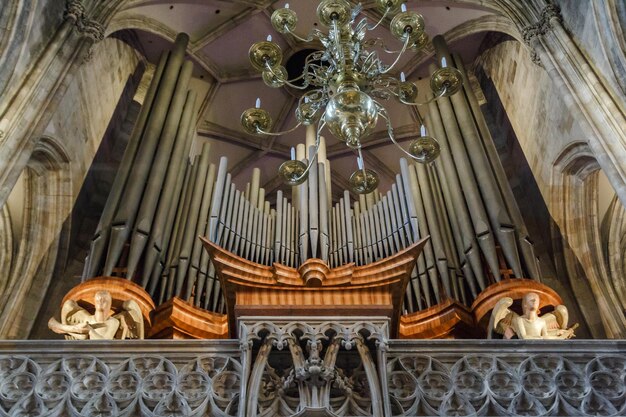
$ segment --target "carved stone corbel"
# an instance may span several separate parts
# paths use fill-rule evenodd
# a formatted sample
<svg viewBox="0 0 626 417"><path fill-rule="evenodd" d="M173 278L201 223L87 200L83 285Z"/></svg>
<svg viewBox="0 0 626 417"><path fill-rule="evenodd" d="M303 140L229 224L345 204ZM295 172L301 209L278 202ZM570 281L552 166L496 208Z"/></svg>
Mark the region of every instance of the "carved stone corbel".
<svg viewBox="0 0 626 417"><path fill-rule="evenodd" d="M66 8L64 14L64 18L72 20L76 22L83 18L85 11L84 5L83 5L81 0L66 0Z"/></svg>
<svg viewBox="0 0 626 417"><path fill-rule="evenodd" d="M65 19L73 21L76 28L79 34L90 42L89 48L84 58L84 62L90 61L92 57L92 48L94 44L103 40L105 33L105 27L98 21L88 18L85 13L85 7L82 2L82 0L66 0L66 7L64 15Z"/></svg>
<svg viewBox="0 0 626 417"><path fill-rule="evenodd" d="M541 66L541 61L537 49L537 43L539 39L550 31L554 22L562 23L562 17L560 13L560 8L554 4L548 4L540 13L541 17L539 21L523 28L521 32L524 42L529 48L532 62Z"/></svg>

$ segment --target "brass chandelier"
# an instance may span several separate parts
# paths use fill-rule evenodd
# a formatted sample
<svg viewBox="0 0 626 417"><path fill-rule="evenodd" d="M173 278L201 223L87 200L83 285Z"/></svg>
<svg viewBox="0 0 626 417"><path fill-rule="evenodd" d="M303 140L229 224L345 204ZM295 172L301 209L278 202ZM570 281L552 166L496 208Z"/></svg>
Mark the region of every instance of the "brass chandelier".
<svg viewBox="0 0 626 417"><path fill-rule="evenodd" d="M396 142L388 113L379 100L387 100L394 97L402 103L411 106L420 106L457 92L462 84L461 73L455 68L447 66L444 57L440 67L431 75L430 86L433 96L425 102L417 102L418 90L414 84L405 80L403 72L399 79L389 74L407 50L420 50L430 42L424 31L424 19L419 13L407 10L400 0L376 0L376 5L383 15L374 26L369 26L366 18L355 21L362 9L360 4L353 8L347 0L322 0L318 6L317 15L320 22L329 29L327 34L315 28L305 40L294 33L298 17L288 4L272 13L272 27L281 34L287 34L302 42L319 42L323 49L313 52L307 56L302 74L288 81L287 69L281 65L283 56L280 47L270 39L252 44L249 53L250 61L254 68L260 71L265 84L274 88L286 86L305 91L298 101L296 112L297 126L283 132L270 132L272 121L270 114L261 107L258 99L256 107L245 110L241 117L241 124L248 133L278 136L291 132L301 125L317 125L315 151L308 162L297 160L293 152L291 158L280 166L279 174L287 185L298 185L305 181L319 149L321 131L326 126L334 136L357 153L357 168L350 178L351 189L356 193L365 194L372 192L380 182L376 171L365 168L361 150L363 140L374 130L379 118L384 119L390 140L409 157L421 163L432 162L440 153L438 141L427 135L423 120L419 112L420 136L405 150ZM386 18L391 16L390 31L402 44L401 50L390 51L380 38L366 39L366 33L378 27ZM372 46L396 57L391 65L384 64Z"/></svg>

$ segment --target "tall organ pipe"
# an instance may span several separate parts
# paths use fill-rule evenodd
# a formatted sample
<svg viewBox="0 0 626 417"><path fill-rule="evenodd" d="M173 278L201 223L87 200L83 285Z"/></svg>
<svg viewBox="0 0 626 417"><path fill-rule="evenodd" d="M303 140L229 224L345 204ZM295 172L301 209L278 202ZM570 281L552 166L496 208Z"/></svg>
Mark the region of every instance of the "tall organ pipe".
<svg viewBox="0 0 626 417"><path fill-rule="evenodd" d="M142 135L151 112L156 94L168 59L169 53L162 54L145 97L122 159L101 216L93 239L92 240L86 268L83 280L97 275L101 264L103 255L108 243L111 224L114 215L120 200L137 152Z"/></svg>
<svg viewBox="0 0 626 417"><path fill-rule="evenodd" d="M507 178L499 157L490 132L474 92L470 85L468 76L462 61L458 55L453 54L455 65L460 71L463 77L463 88L479 131L486 154L500 189L505 204L518 232L518 239L520 248L528 274L531 278L538 279L539 275L537 260L534 251L534 247L530 240L528 231Z"/></svg>
<svg viewBox="0 0 626 417"><path fill-rule="evenodd" d="M320 229L320 258L327 263L329 260L329 231L328 208L326 185L327 184L326 177L326 163L322 163L318 163L319 181L319 193L318 191L319 199L319 215L320 219L319 223Z"/></svg>
<svg viewBox="0 0 626 417"><path fill-rule="evenodd" d="M171 158L177 131L179 127L187 95L187 89L193 68L193 64L187 60L183 65L179 75L172 101L161 134L157 151L150 171L150 175L143 195L130 245L129 257L127 264L127 279L131 279L133 275L139 259L143 252L151 231L157 204L169 166L174 162Z"/></svg>
<svg viewBox="0 0 626 417"><path fill-rule="evenodd" d="M446 296L451 297L452 295L448 265L448 260L443 244L444 234L439 225L436 216L436 211L433 191L430 186L429 180L424 166L420 164L416 167L416 170L420 191L418 199L423 206L421 216L425 217L425 222L427 223L436 261L437 268L446 292Z"/></svg>
<svg viewBox="0 0 626 417"><path fill-rule="evenodd" d="M136 217L139 205L152 164L153 159L166 116L175 90L189 37L185 34L179 34L176 39L174 48L171 54L163 74L163 78L145 129L124 192L124 197L121 201L113 221L108 253L103 274L110 276L119 259ZM186 89L179 93L186 94Z"/></svg>
<svg viewBox="0 0 626 417"><path fill-rule="evenodd" d="M201 241L196 236L205 236L209 233L207 231L209 211L216 171L215 164L210 164L202 194L202 201L199 213L197 227L194 234L193 245L188 276L189 283L185 297L188 300L191 296L191 292L194 282L197 287L196 298L202 293L205 281L204 279L196 279L201 271L202 249ZM232 202L232 195L228 200Z"/></svg>
<svg viewBox="0 0 626 417"><path fill-rule="evenodd" d="M180 252L181 247L184 239L184 232L186 225L189 221L189 210L195 190L199 165L198 156L196 155L193 161L190 174L187 179L187 183L185 187L184 197L179 204L174 225L174 230L172 234L172 243L168 249L164 264L164 271L167 278L167 290L163 301L170 298L174 295L176 279L177 260L177 256Z"/></svg>
<svg viewBox="0 0 626 417"><path fill-rule="evenodd" d="M500 277L499 264L495 247L495 240L489 225L489 221L472 168L471 164L467 155L463 141L461 132L459 128L453 108L448 98L443 97L437 102L450 148L458 174L463 191L464 200L468 207L470 216L472 220L475 235L494 277L499 281ZM431 66L431 71L434 71L435 67Z"/></svg>
<svg viewBox="0 0 626 417"><path fill-rule="evenodd" d="M210 149L210 144L205 142L203 145L200 157L198 163L198 170L196 176L195 184L191 198L187 216L187 221L184 228L181 228L182 236L180 249L176 255L176 261L177 265L176 272L176 278L175 295L181 295L186 276L187 277L190 258L194 243L197 239L197 229L202 201L203 195L199 190L203 190L207 180L207 175L209 167Z"/></svg>
<svg viewBox="0 0 626 417"><path fill-rule="evenodd" d="M173 199L172 196L181 196L184 191L187 176L190 172L189 161L188 157L195 134L196 117L194 113L196 94L190 91L177 136L173 157L174 161L168 172L160 198L153 230L144 262L144 281L149 275L151 280L149 293L154 295L154 289L160 280L160 276L165 264L165 257L170 247L171 237L174 232L173 226L178 208L179 198Z"/></svg>
<svg viewBox="0 0 626 417"><path fill-rule="evenodd" d="M458 125L467 149L467 153L482 195L485 208L494 233L497 237L505 257L517 277L523 277L519 256L516 245L515 229L499 190L495 179L490 169L490 165L482 146L481 141L468 104L464 94L455 94L450 97ZM439 59L445 58L452 64L451 57L443 37L437 36L432 40Z"/></svg>
<svg viewBox="0 0 626 417"><path fill-rule="evenodd" d="M422 221L422 225L426 230L423 231L426 236L428 232L425 216L417 214L418 206L424 207L418 201L417 180L411 174L406 159L402 158L400 161L401 167L402 179L408 211L414 214L410 217L415 217L416 222ZM435 297L439 302L440 296L438 287L437 270L438 267L433 252L432 243L428 242L424 248L423 255L425 262L425 272L431 284ZM412 241L418 240L420 236L416 228L413 236ZM428 286L424 277L421 281L424 292Z"/></svg>
<svg viewBox="0 0 626 417"><path fill-rule="evenodd" d="M462 187L456 169L439 109L436 103L429 103L429 112L433 133L441 143L441 151L440 158L436 166L440 177L445 185L443 189L447 209L452 213L451 217L458 220L459 236L462 240L462 246L460 250L469 262L475 275L481 290L486 287L480 254L482 250L482 246L479 248L475 239L475 233L472 224L471 217L463 197ZM487 249L491 250L491 247L487 245ZM448 190L447 194L444 190Z"/></svg>
<svg viewBox="0 0 626 417"><path fill-rule="evenodd" d="M317 161L313 162L309 173L308 186L308 208L309 212L308 219L309 223L308 226L311 254L312 258L318 258L319 236L319 214L320 210L319 197L319 173ZM300 253L301 263L305 262L308 257L308 253ZM312 146L309 149L309 155L314 158L315 148L316 147Z"/></svg>

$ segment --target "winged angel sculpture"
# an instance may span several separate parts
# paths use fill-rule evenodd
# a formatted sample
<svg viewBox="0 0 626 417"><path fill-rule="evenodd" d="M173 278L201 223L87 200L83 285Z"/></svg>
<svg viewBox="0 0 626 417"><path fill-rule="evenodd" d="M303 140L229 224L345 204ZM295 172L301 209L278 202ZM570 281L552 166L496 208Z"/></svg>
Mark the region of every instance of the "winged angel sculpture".
<svg viewBox="0 0 626 417"><path fill-rule="evenodd" d="M100 291L95 294L94 301L95 311L93 315L83 308L74 300L68 300L63 304L61 312L61 323L52 317L48 323L49 328L56 333L63 334L70 340L144 339L144 324L141 310L137 302L133 300L124 301L121 309L117 314L111 315L112 297L108 291Z"/></svg>
<svg viewBox="0 0 626 417"><path fill-rule="evenodd" d="M566 307L562 305L557 306L553 312L539 316L539 294L532 292L525 294L522 300L522 307L523 313L521 316L509 309L513 303L513 299L509 297L504 297L497 302L493 310L488 329L489 333L488 337L492 338L494 332L503 335L503 338L510 339L516 336L520 339L568 339L574 336L575 325L571 328L567 328L568 320L568 312Z"/></svg>

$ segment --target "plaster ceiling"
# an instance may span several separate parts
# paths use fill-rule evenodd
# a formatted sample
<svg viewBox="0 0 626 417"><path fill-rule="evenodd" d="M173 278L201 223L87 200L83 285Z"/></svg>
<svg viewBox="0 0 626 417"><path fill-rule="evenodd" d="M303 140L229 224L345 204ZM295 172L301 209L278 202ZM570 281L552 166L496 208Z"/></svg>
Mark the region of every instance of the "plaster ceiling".
<svg viewBox="0 0 626 417"><path fill-rule="evenodd" d="M139 51L152 63L157 62L161 51L169 48L176 33L184 31L190 35L188 54L195 64L193 88L199 91L203 104L200 109L199 140L212 142L213 162L217 163L222 155L227 155L235 183L242 189L249 180L253 166L261 167L261 183L266 186L268 197L282 185L276 179L277 167L288 157L290 147L304 142L304 128L276 138L250 136L243 132L239 120L242 111L253 106L257 97L261 98L262 107L269 111L274 120L274 130L285 130L295 125L294 111L296 102L293 92L285 88L273 89L265 86L258 73L251 68L248 59L248 50L251 44L272 35L274 41L281 46L286 60L294 53L307 46L275 32L270 24L270 16L276 8L283 7L284 3L266 0L221 1L217 0L144 0L129 2L126 7L118 12L115 19L135 31ZM430 37L448 32L467 22L489 15L492 11L478 6L453 2L432 1L406 1L407 8L423 15L426 22L426 30ZM366 146L365 163L377 170L381 176L380 192L385 192L395 180L393 174L398 171L401 154L388 140L384 140L384 124L380 122ZM356 166L356 161L349 150L326 132L328 154L333 172L335 194L343 192L339 185L344 184ZM384 103L391 116L393 124L401 141L411 140L417 130L415 110L393 101ZM290 7L298 14L297 34L305 37L311 28L326 29L318 22L315 12L318 2L310 0L289 0ZM403 69L409 80L417 82L423 92L428 88L424 78L428 61L426 54L408 52L398 65L398 72ZM460 54L465 62L473 62L485 33L473 35L451 44L449 49ZM374 31L374 36L381 37L391 48L402 46L389 33L387 24ZM364 13L372 23L378 14L372 0L363 2Z"/></svg>

